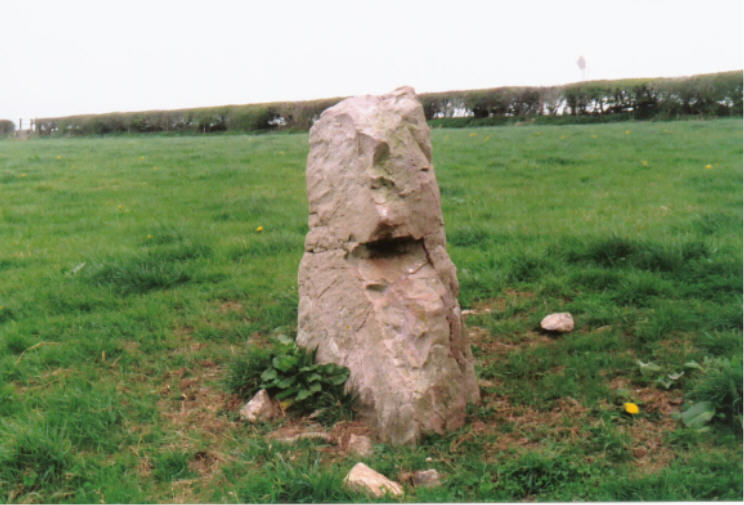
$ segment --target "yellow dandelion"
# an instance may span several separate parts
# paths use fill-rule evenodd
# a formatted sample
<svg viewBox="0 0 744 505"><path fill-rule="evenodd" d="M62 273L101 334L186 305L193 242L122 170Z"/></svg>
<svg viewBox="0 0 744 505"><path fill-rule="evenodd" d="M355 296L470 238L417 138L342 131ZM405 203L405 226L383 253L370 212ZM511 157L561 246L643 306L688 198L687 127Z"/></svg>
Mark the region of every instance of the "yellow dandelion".
<svg viewBox="0 0 744 505"><path fill-rule="evenodd" d="M476 137L477 135L477 133L476 132L472 132L468 135L471 137Z"/></svg>
<svg viewBox="0 0 744 505"><path fill-rule="evenodd" d="M121 210L123 207L123 205L122 204L118 204L117 207L117 209Z"/></svg>
<svg viewBox="0 0 744 505"><path fill-rule="evenodd" d="M0 310L4 310L6 308L4 306L0 305Z"/></svg>
<svg viewBox="0 0 744 505"><path fill-rule="evenodd" d="M706 170L710 170L712 169L712 165L710 164L706 164L705 167Z"/></svg>
<svg viewBox="0 0 744 505"><path fill-rule="evenodd" d="M542 134L543 133L538 131L536 134L537 136L541 136Z"/></svg>
<svg viewBox="0 0 744 505"><path fill-rule="evenodd" d="M625 412L632 415L637 415L639 412L639 407L635 403L629 402L627 402L623 404L623 405Z"/></svg>
<svg viewBox="0 0 744 505"><path fill-rule="evenodd" d="M153 170L156 171L158 170L158 167L157 166L153 166Z"/></svg>
<svg viewBox="0 0 744 505"><path fill-rule="evenodd" d="M22 179L23 178L27 177L27 174L26 173L22 173L19 175Z"/></svg>
<svg viewBox="0 0 744 505"><path fill-rule="evenodd" d="M629 135L631 133L630 130L626 130L625 133L627 135Z"/></svg>
<svg viewBox="0 0 744 505"><path fill-rule="evenodd" d="M649 164L650 163L646 160L642 160L641 162L642 166L647 167Z"/></svg>
<svg viewBox="0 0 744 505"><path fill-rule="evenodd" d="M146 237L147 240L149 240L153 238L154 237L150 234L149 233Z"/></svg>
<svg viewBox="0 0 744 505"><path fill-rule="evenodd" d="M598 137L598 135L597 134L593 134L592 137L593 139L597 139Z"/></svg>
<svg viewBox="0 0 744 505"><path fill-rule="evenodd" d="M491 136L489 135L484 138L484 142L485 142L489 140L490 140Z"/></svg>
<svg viewBox="0 0 744 505"><path fill-rule="evenodd" d="M140 161L144 161L145 160L145 156L140 156Z"/></svg>
<svg viewBox="0 0 744 505"><path fill-rule="evenodd" d="M279 151L278 154L282 156L286 154L285 153L284 151Z"/></svg>
<svg viewBox="0 0 744 505"><path fill-rule="evenodd" d="M566 135L561 135L560 139L562 140L566 140L567 136L566 138Z"/></svg>
<svg viewBox="0 0 744 505"><path fill-rule="evenodd" d="M263 226L259 226L256 228L256 232L262 232L264 230Z"/></svg>
<svg viewBox="0 0 744 505"><path fill-rule="evenodd" d="M61 160L62 158L62 156L61 155L57 155L56 158L57 160Z"/></svg>

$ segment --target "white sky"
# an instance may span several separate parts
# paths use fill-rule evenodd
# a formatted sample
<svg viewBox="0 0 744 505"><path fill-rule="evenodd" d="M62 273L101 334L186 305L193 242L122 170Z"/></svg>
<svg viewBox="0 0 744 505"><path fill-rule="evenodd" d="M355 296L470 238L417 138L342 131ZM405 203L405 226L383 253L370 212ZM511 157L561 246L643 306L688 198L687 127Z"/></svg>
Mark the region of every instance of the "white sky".
<svg viewBox="0 0 744 505"><path fill-rule="evenodd" d="M364 1L306 0L231 1L227 0L1 0L0 7L0 118L12 119L37 117L117 111L160 109L317 98L386 92L406 83L421 92L523 85L559 84L583 79L576 62L582 54L587 61L587 79L689 75L742 68L742 0L466 0L446 1L368 0Z"/></svg>

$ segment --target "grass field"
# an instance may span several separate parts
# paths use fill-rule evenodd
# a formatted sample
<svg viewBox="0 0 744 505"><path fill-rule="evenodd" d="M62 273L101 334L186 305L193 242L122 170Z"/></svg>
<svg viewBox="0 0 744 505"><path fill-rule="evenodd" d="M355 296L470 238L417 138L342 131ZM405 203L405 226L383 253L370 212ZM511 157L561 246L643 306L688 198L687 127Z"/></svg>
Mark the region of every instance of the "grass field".
<svg viewBox="0 0 744 505"><path fill-rule="evenodd" d="M466 426L452 434L428 437L414 449L376 445L368 464L393 479L417 469L437 468L446 485L431 489L407 487L404 501L693 500L742 499L742 121L724 120L432 130L434 160L441 191L450 255L458 268L463 308L476 311L468 319L484 402L470 409ZM357 460L327 444L308 440L292 445L268 442L264 436L280 424L251 426L238 421L239 400L227 387L230 367L253 345L276 333L293 334L296 316L296 276L306 230L307 204L303 187L307 134L247 136L61 138L0 142L0 502L294 502L363 501L366 497L344 490L340 481ZM570 310L576 321L576 331L557 338L535 331L544 314ZM685 424L673 415L704 401L711 418ZM624 402L636 402L641 412L632 416L623 411Z"/></svg>

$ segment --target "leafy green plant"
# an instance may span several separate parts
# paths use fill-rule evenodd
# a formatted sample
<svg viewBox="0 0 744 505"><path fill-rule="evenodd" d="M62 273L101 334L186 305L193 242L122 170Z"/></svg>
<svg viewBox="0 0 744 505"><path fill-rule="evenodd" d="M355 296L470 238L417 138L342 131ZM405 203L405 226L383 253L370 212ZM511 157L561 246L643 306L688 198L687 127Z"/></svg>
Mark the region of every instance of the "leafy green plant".
<svg viewBox="0 0 744 505"><path fill-rule="evenodd" d="M742 356L735 356L730 359L724 358L706 358L702 365L698 365L702 373L694 379L688 398L693 404L678 416L685 426L693 428L704 428L708 422L715 421L728 425L740 430L742 426Z"/></svg>
<svg viewBox="0 0 744 505"><path fill-rule="evenodd" d="M635 361L638 365L641 376L652 381L655 386L669 390L674 386L679 384L679 380L685 375L685 371L666 371L660 366L652 362L644 362L640 360ZM697 363L693 362L689 362L685 364L685 368L692 369L698 367Z"/></svg>
<svg viewBox="0 0 744 505"><path fill-rule="evenodd" d="M287 407L299 412L304 413L351 404L351 399L344 391L344 385L349 377L349 369L332 363L320 364L316 362L316 350L308 351L297 346L293 340L288 337L281 335L274 340L272 349L252 351L247 357L233 364L233 376L229 381L234 391L245 397L250 396L260 389L266 389L271 396Z"/></svg>

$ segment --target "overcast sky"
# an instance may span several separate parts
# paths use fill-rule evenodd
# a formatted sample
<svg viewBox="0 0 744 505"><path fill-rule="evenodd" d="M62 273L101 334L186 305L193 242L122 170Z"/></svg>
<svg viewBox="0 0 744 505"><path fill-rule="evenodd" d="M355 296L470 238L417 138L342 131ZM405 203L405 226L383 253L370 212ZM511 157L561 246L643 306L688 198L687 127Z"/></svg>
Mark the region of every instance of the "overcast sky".
<svg viewBox="0 0 744 505"><path fill-rule="evenodd" d="M742 69L742 0L560 0L349 1L110 0L2 0L0 8L0 118L27 118L101 112L175 108L316 98L385 92L402 85L412 85L420 92L496 87L506 85L549 85L583 80L577 62L580 55L587 60L586 79L688 75Z"/></svg>

